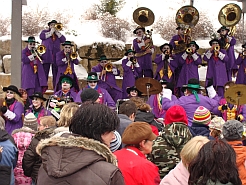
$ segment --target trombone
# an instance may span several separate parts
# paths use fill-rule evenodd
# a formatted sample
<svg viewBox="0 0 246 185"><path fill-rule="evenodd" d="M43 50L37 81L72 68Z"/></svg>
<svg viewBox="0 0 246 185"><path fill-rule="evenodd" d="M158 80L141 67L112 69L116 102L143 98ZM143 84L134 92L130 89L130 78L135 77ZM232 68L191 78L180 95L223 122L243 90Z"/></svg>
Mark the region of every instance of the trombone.
<svg viewBox="0 0 246 185"><path fill-rule="evenodd" d="M36 55L36 56L40 61L43 65L43 62L39 55L43 55L46 51L46 47L44 45L40 45L36 48L33 48L31 51L32 53Z"/></svg>

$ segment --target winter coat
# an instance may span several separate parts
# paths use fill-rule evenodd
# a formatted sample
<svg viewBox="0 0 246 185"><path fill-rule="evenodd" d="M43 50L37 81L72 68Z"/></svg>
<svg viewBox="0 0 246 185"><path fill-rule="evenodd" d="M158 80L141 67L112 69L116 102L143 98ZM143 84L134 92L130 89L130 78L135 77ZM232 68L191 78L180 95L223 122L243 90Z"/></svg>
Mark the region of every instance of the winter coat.
<svg viewBox="0 0 246 185"><path fill-rule="evenodd" d="M124 177L126 185L156 185L160 183L160 179L158 171L158 169L154 164L147 160L144 154L138 149L134 147L129 147L122 149L115 152L113 153L116 155L118 162L119 167Z"/></svg>
<svg viewBox="0 0 246 185"><path fill-rule="evenodd" d="M32 181L31 178L25 176L22 167L22 161L24 154L30 143L34 134L35 134L35 131L27 127L22 127L22 128L14 130L12 133L12 135L14 139L16 144L19 151L17 164L15 170L14 168L15 181L15 185L30 185Z"/></svg>
<svg viewBox="0 0 246 185"><path fill-rule="evenodd" d="M37 177L39 169L42 163L42 159L41 158L36 152L36 148L38 144L41 139L49 138L49 137L53 136L53 132L55 128L56 127L51 127L37 132L34 136L29 146L25 152L23 158L22 162L22 166L24 173L25 176L33 178L31 179L36 182Z"/></svg>
<svg viewBox="0 0 246 185"><path fill-rule="evenodd" d="M62 134L66 133L70 133L69 129L69 125L68 127L60 126L62 127L59 127L55 129L54 130L54 136L53 137L59 136L59 138Z"/></svg>
<svg viewBox="0 0 246 185"><path fill-rule="evenodd" d="M245 166L246 162L246 147L242 145L242 141L228 141L228 145L229 143L235 151L236 153L236 161L238 169L239 176L242 182L242 185L246 185L246 164Z"/></svg>
<svg viewBox="0 0 246 185"><path fill-rule="evenodd" d="M182 162L182 161L178 163L176 167L169 172L161 181L160 185L188 185L188 180L190 175L189 172Z"/></svg>
<svg viewBox="0 0 246 185"><path fill-rule="evenodd" d="M161 177L162 178L169 173L169 171L173 169L180 161L180 153L183 147L192 137L192 136L187 125L178 121L177 123L173 123L168 125L160 132L160 136L156 138L156 139L153 144L152 151L148 156L148 159L156 165L159 169L159 173Z"/></svg>
<svg viewBox="0 0 246 185"><path fill-rule="evenodd" d="M62 137L54 137L41 141L37 147L37 151L42 157L43 163L40 169L38 174L37 185L47 185L64 184L76 185L80 184L111 185L125 185L124 180L122 175L120 171L117 167L117 162L115 157L107 146L95 140L69 134L63 134Z"/></svg>
<svg viewBox="0 0 246 185"><path fill-rule="evenodd" d="M215 139L211 136L210 135L210 131L208 126L207 125L192 123L192 126L188 128L190 128L190 131L193 137L198 136L204 136L211 140Z"/></svg>
<svg viewBox="0 0 246 185"><path fill-rule="evenodd" d="M129 124L133 122L131 119L130 121L130 119L127 115L123 114L118 114L118 116L120 120L120 125L117 130L122 137L122 135L123 133L126 128Z"/></svg>
<svg viewBox="0 0 246 185"><path fill-rule="evenodd" d="M0 163L0 184L3 185L14 185L15 183L13 170L16 166L17 161L18 157L18 151L13 139L5 130L0 130L0 146L3 147L2 157Z"/></svg>

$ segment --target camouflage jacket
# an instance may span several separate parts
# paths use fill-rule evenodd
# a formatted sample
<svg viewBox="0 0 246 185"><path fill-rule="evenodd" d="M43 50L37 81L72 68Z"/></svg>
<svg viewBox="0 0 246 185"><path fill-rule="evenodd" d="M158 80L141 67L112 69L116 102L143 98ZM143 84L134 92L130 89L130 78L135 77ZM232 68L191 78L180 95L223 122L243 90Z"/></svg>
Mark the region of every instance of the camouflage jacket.
<svg viewBox="0 0 246 185"><path fill-rule="evenodd" d="M161 131L159 136L156 139L153 144L152 152L148 155L148 159L156 165L159 169L160 177L162 178L180 162L180 155L179 155L183 147L192 137L192 135L189 130L188 126L187 126L183 123L173 123L169 125L168 125Z"/></svg>

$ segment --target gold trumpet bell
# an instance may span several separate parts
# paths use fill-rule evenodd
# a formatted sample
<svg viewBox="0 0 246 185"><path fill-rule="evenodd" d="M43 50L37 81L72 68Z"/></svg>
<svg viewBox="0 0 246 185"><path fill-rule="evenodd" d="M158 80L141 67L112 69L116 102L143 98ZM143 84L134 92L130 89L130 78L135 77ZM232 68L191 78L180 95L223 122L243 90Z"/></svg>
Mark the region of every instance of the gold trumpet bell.
<svg viewBox="0 0 246 185"><path fill-rule="evenodd" d="M143 27L149 26L153 24L155 19L155 16L153 12L149 9L145 7L139 7L141 8L137 8L133 13L133 20L139 25Z"/></svg>

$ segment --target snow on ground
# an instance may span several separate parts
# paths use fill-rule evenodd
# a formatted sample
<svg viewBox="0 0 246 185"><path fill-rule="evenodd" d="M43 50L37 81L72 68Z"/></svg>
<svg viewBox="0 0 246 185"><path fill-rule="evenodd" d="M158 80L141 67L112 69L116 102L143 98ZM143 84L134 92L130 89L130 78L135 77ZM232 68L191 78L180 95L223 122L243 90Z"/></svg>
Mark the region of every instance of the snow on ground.
<svg viewBox="0 0 246 185"><path fill-rule="evenodd" d="M4 55L3 57L3 61L6 57L6 59L11 59L11 55Z"/></svg>

